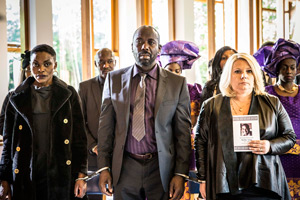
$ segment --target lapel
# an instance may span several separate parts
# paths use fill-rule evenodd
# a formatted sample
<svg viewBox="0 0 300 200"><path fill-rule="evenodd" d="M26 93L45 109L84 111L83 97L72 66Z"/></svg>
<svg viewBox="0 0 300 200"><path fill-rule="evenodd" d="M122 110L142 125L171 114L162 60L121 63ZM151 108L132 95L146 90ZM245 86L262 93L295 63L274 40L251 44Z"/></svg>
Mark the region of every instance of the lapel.
<svg viewBox="0 0 300 200"><path fill-rule="evenodd" d="M125 116L126 132L127 133L129 121L130 109L130 96L131 92L130 91L130 87L132 75L134 65L130 67L125 69L124 70L121 76L121 88L122 86L120 93L121 96L119 97L122 98L124 101L124 109L123 113L127 113L126 114L122 116Z"/></svg>
<svg viewBox="0 0 300 200"><path fill-rule="evenodd" d="M215 104L217 108L216 109L216 113L219 114L218 124L219 136L222 146L222 150L224 158L225 165L227 170L229 186L230 188L231 194L239 194L238 177L238 170L237 159L237 155L234 151L233 138L233 128L231 111L230 104L230 98L226 97L221 98L216 98ZM252 95L251 104L249 110L248 115L258 114L258 101L253 91ZM229 157L231 159L225 159Z"/></svg>
<svg viewBox="0 0 300 200"><path fill-rule="evenodd" d="M92 91L94 99L94 100L96 103L98 112L98 116L100 116L101 111L101 107L102 95L103 87L102 83L100 80L100 76L98 76L94 78L91 84ZM101 82L101 86L100 83L100 81Z"/></svg>
<svg viewBox="0 0 300 200"><path fill-rule="evenodd" d="M67 84L59 80L57 77L53 76L52 92L51 103L51 113L52 119L54 116L61 107L65 104L72 94L72 92L67 88Z"/></svg>
<svg viewBox="0 0 300 200"><path fill-rule="evenodd" d="M258 114L259 103L257 95L256 97L254 92L253 91L252 96L251 103L248 114L251 115Z"/></svg>
<svg viewBox="0 0 300 200"><path fill-rule="evenodd" d="M31 90L30 85L36 80L32 77L30 77L18 87L16 89L14 93L12 94L10 99L9 100L10 102L16 110L24 119L26 121L32 132L33 124L32 111L31 94Z"/></svg>
<svg viewBox="0 0 300 200"><path fill-rule="evenodd" d="M222 150L227 173L228 177L228 181L231 194L238 194L239 192L238 182L237 155L234 151L233 142L233 128L231 111L230 106L230 98L228 97L225 97L221 98L216 98L216 106L221 106L219 112L216 112L216 114L219 114L218 127L218 132L220 140L222 146ZM230 158L231 159L226 159L226 158ZM221 99L223 99L222 103Z"/></svg>
<svg viewBox="0 0 300 200"><path fill-rule="evenodd" d="M156 98L155 103L154 114L155 119L157 114L161 103L162 103L166 89L167 75L167 73L160 67L158 67L159 71L158 81L157 90Z"/></svg>

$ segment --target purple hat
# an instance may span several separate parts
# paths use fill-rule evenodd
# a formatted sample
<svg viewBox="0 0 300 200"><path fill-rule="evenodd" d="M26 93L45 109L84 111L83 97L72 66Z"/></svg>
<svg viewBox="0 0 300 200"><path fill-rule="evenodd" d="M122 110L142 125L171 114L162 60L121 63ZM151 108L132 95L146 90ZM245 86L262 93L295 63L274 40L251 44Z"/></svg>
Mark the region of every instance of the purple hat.
<svg viewBox="0 0 300 200"><path fill-rule="evenodd" d="M253 53L253 57L256 58L257 61L260 66L263 67L265 62L266 62L266 60L268 56L271 52L272 48L272 46L266 46L262 47L259 49L258 50L254 55Z"/></svg>
<svg viewBox="0 0 300 200"><path fill-rule="evenodd" d="M191 68L193 63L199 58L200 58L200 55L198 55L199 51L199 48L194 43L186 41L182 41L178 40L177 41L173 41L169 42L163 46L161 52L160 56L160 60L162 67L166 67L168 64L173 63L178 63L181 67L182 70Z"/></svg>
<svg viewBox="0 0 300 200"><path fill-rule="evenodd" d="M263 47L258 50L253 56L255 57L262 68L263 71L267 72L270 77L274 78L278 76L278 69L279 71L278 65L282 60L290 58L295 59L297 64L297 66L300 60L300 45L291 40L287 40L280 38L271 49L268 47Z"/></svg>

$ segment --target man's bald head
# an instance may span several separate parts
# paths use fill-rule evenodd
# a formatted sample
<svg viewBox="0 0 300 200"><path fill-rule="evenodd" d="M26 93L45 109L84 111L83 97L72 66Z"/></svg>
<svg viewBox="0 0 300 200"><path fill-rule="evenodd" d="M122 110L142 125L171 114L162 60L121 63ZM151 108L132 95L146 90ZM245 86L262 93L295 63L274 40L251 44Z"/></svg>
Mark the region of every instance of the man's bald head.
<svg viewBox="0 0 300 200"><path fill-rule="evenodd" d="M133 35L133 42L134 40L136 35L140 30L145 29L152 29L157 35L158 44L160 44L160 35L158 31L153 27L151 26L150 26L145 25L141 26L137 29L136 30Z"/></svg>
<svg viewBox="0 0 300 200"><path fill-rule="evenodd" d="M100 77L105 78L108 72L113 71L116 64L116 62L114 54L112 50L107 48L103 48L98 51L95 56L95 65L97 69L98 67Z"/></svg>

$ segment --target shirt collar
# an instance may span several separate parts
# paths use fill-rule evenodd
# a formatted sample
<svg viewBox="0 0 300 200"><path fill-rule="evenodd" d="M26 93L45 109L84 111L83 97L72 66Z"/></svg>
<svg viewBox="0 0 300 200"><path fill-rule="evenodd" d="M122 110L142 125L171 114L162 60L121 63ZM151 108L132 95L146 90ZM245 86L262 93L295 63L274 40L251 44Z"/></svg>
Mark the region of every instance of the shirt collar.
<svg viewBox="0 0 300 200"><path fill-rule="evenodd" d="M103 85L105 81L104 77L103 79L99 74L98 77L98 83L99 81L100 85Z"/></svg>
<svg viewBox="0 0 300 200"><path fill-rule="evenodd" d="M149 72L145 73L152 78L156 80L158 75L157 72L158 66L156 63L155 65ZM138 74L143 72L138 68L136 64L135 63L133 70L133 77L134 77Z"/></svg>

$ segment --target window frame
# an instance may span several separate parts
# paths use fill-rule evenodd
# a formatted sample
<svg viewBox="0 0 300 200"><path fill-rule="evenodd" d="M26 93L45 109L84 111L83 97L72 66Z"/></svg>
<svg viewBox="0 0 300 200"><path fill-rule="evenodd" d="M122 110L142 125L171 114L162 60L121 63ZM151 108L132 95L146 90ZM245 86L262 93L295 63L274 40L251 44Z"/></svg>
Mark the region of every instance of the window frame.
<svg viewBox="0 0 300 200"><path fill-rule="evenodd" d="M151 26L153 25L152 20L152 0L138 0L136 1L137 13L137 22L138 26L147 25ZM175 40L176 37L175 32L175 0L168 0L168 22L169 28L168 26L169 32L169 39L170 41Z"/></svg>
<svg viewBox="0 0 300 200"><path fill-rule="evenodd" d="M257 48L258 50L263 43L263 36L262 19L262 15L263 11L271 12L275 12L277 15L277 10L276 8L274 9L263 8L262 3L263 0L256 0L256 17L257 35ZM277 18L279 16L276 16L276 20ZM282 0L284 1L286 0Z"/></svg>
<svg viewBox="0 0 300 200"><path fill-rule="evenodd" d="M205 3L207 3L207 8L208 28L208 58L210 59L214 57L216 50L216 43L215 39L216 35L215 16L215 5L218 4L216 3L223 4L223 29L224 39L225 37L225 17L224 4L224 0L193 0L195 1ZM234 47L237 51L238 47L238 0L234 0L234 7L235 21L234 19L235 27L235 47Z"/></svg>
<svg viewBox="0 0 300 200"><path fill-rule="evenodd" d="M93 5L93 0L81 0L82 30L82 80L86 80L90 78L95 76L94 58L96 54L99 49L94 47L94 40ZM118 0L111 0L111 31L112 35L111 40L112 51L114 52L115 56L119 56L119 11Z"/></svg>
<svg viewBox="0 0 300 200"><path fill-rule="evenodd" d="M13 43L7 42L7 52L10 53L21 53L29 49L29 43L30 45L29 36L29 0L20 0L20 38L21 42L19 43Z"/></svg>

